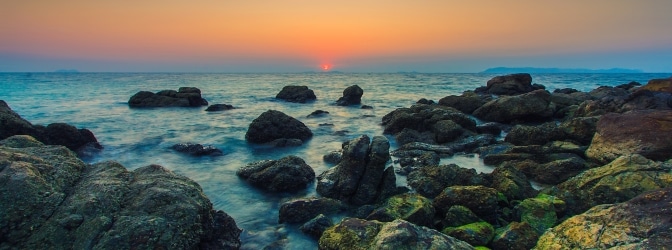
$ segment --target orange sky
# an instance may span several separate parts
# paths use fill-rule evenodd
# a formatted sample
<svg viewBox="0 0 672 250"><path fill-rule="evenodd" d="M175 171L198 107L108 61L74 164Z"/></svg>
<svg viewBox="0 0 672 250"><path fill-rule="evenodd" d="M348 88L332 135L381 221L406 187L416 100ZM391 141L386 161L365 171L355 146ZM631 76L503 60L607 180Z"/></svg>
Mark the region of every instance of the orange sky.
<svg viewBox="0 0 672 250"><path fill-rule="evenodd" d="M198 66L208 70L245 70L248 66L250 71L273 71L274 67L301 70L319 69L321 64L333 64L333 69L366 70L404 69L422 71L421 65L430 68L444 65L446 71L478 71L491 66L537 66L540 61L553 68L553 57L561 63L594 68L629 67L650 70L672 70L660 57L672 55L672 0L635 0L547 1L426 0L412 1L388 0L331 1L211 0L143 0L139 1L81 0L56 1L48 0L27 0L4 3L0 9L0 71L16 70L20 71L44 68L80 68L97 71L119 70L133 71L137 69L160 70L199 70ZM605 56L604 65L584 65L588 54ZM473 69L460 69L460 61L472 64ZM632 62L632 54L641 55L640 62ZM504 65L507 61L522 65ZM623 62L613 61L620 56Z"/></svg>

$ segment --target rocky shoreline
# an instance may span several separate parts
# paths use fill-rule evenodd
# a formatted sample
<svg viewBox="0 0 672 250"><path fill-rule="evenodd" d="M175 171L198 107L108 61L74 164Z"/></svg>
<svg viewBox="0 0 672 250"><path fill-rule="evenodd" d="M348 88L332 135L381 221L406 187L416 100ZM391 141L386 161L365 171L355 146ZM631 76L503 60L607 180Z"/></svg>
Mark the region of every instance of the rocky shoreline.
<svg viewBox="0 0 672 250"><path fill-rule="evenodd" d="M485 86L441 99L437 103L424 99L408 108L399 108L381 118L384 133L394 137L399 147L392 152L386 137L364 135L344 143L341 150L324 156L335 166L322 173L313 173L303 160L294 156L242 166L238 175L268 192L304 190L314 180L319 196L294 200L280 204L279 222L295 226L317 241L320 249L410 248L461 249L544 249L625 247L629 249L659 249L672 243L671 205L672 170L672 79L654 79L644 86L634 82L612 87L600 87L589 92L561 88L549 93L543 85L533 84L530 74L514 74L494 77ZM34 126L21 118L3 101L0 106L0 163L1 211L7 211L0 221L0 248L172 248L238 249L240 230L226 213L214 210L197 183L154 164L130 172L115 162L86 165L71 151L88 152L86 148L100 148L92 132L67 125ZM269 110L251 123L245 138L252 143L299 146L314 135L303 123L278 111ZM181 88L180 91L144 92L135 95L129 103L133 107L186 106L207 106L198 88ZM485 175L456 165L439 165L440 159L455 154L476 154L496 170ZM301 86L283 88L279 98L300 103L315 99L313 91ZM355 85L345 90L340 106L360 104L363 90ZM397 187L396 174L406 176L407 185ZM546 188L536 191L529 181L543 184ZM335 215L347 217L339 222L332 221ZM397 164L389 165L394 156Z"/></svg>

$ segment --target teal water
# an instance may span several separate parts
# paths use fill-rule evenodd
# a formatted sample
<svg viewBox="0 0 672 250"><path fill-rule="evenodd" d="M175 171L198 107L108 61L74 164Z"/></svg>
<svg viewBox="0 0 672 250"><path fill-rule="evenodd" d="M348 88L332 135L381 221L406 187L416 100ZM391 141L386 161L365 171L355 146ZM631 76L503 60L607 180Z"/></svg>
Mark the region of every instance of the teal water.
<svg viewBox="0 0 672 250"><path fill-rule="evenodd" d="M370 136L382 135L381 117L397 108L409 107L422 97L436 101L447 95L457 95L485 84L494 74L362 74L330 73L268 74L189 74L167 73L0 73L0 100L5 100L11 108L33 124L45 124L63 122L91 130L105 148L100 154L85 161L92 163L114 159L130 169L155 163L196 180L217 209L223 210L232 216L244 231L241 237L244 249L260 249L274 243L289 249L316 249L316 243L299 233L297 225L277 224L279 204L289 199L316 195L314 185L299 193L267 193L250 186L235 175L237 169L253 161L279 158L291 154L303 158L318 174L331 167L322 161L322 156L330 151L339 149L342 142L366 134ZM314 137L302 146L289 148L271 148L249 144L243 138L251 121L268 109L279 110L304 122L314 132ZM167 89L177 90L181 86L198 87L210 104L223 103L234 105L237 109L220 112L204 112L205 108L165 108L131 109L127 104L129 97L141 90L156 91ZM533 74L533 83L545 85L549 91L559 88L574 88L584 92L600 86L612 86L636 81L644 84L650 79L671 77L667 74ZM275 100L275 96L285 85L305 85L314 90L318 100L312 103L298 104ZM174 144L188 142L212 145L224 151L224 155L216 157L193 157L176 153L168 148ZM357 107L341 107L332 105L342 94L343 89L355 83L364 89L362 104L373 106L370 110ZM443 163L453 163L482 172L490 172L491 168L482 164L478 157L459 156L452 159L443 159ZM330 112L326 117L306 118L308 114L318 109ZM393 138L389 137L394 150L396 146Z"/></svg>

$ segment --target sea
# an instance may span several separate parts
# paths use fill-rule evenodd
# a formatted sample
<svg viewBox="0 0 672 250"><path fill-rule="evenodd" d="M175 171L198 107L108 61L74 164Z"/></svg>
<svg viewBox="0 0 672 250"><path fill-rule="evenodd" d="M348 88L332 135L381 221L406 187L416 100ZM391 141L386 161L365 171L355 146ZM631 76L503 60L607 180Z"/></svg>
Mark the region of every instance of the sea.
<svg viewBox="0 0 672 250"><path fill-rule="evenodd" d="M152 164L158 164L198 182L217 210L222 210L232 216L243 231L241 235L242 249L317 249L317 243L300 232L297 225L278 224L279 204L292 199L317 196L314 183L303 191L292 193L270 193L249 185L235 175L236 170L250 163L261 160L278 159L292 154L300 157L319 174L333 166L323 162L323 155L341 148L342 143L362 135L383 135L381 117L398 108L409 107L422 98L436 101L448 95L458 95L486 84L496 74L414 73L218 73L214 74L202 73L0 73L0 100L5 100L12 109L34 125L64 122L91 130L104 148L99 154L83 159L88 163L116 160L130 170ZM266 145L251 144L245 141L245 134L251 121L267 110L278 110L303 122L313 131L314 137L299 147L274 148ZM188 108L130 108L127 103L130 97L139 91L176 90L180 87L198 87L209 104L232 104L236 109L219 112L205 112L206 107ZM533 83L544 85L548 91L563 88L572 88L582 91L589 91L600 86L614 86L634 81L644 84L654 78L669 78L671 74L559 74L532 74ZM303 104L287 102L275 99L276 94L286 85L304 85L313 90L317 97L316 101ZM217 147L225 153L220 156L195 157L176 152L169 148L176 143L197 143ZM356 84L364 90L362 104L374 107L364 110L358 106L341 107L334 104L345 88ZM442 164L453 163L485 173L491 172L494 167L484 165L477 155L464 154L442 159ZM328 111L328 115L316 118L306 117L316 110ZM393 151L398 147L393 137L387 135ZM399 176L397 185L406 185L404 176ZM335 223L341 218L334 217Z"/></svg>

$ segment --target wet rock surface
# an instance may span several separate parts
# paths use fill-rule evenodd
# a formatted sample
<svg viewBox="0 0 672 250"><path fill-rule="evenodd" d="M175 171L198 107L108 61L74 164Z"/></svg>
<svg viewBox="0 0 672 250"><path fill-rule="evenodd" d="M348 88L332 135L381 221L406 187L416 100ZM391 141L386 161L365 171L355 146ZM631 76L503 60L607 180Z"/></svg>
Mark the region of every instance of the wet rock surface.
<svg viewBox="0 0 672 250"><path fill-rule="evenodd" d="M315 173L311 166L307 165L304 160L296 156L289 156L276 160L266 160L251 163L244 167L239 169L236 174L251 184L260 188L274 192L291 191L296 191L304 189L315 180Z"/></svg>
<svg viewBox="0 0 672 250"><path fill-rule="evenodd" d="M298 139L302 141L306 141L313 136L312 131L302 122L282 112L274 110L268 110L252 121L246 133L245 138L248 141L254 143L265 143L273 141L277 139Z"/></svg>
<svg viewBox="0 0 672 250"><path fill-rule="evenodd" d="M304 103L316 100L317 98L313 91L306 86L296 86L290 85L284 87L276 96L275 98L284 100L290 102L300 103Z"/></svg>
<svg viewBox="0 0 672 250"><path fill-rule="evenodd" d="M208 101L201 97L201 93L200 89L193 87L180 87L178 91L172 90L163 90L155 93L147 91L141 91L131 96L128 102L129 106L137 108L148 107L193 107L208 106Z"/></svg>

